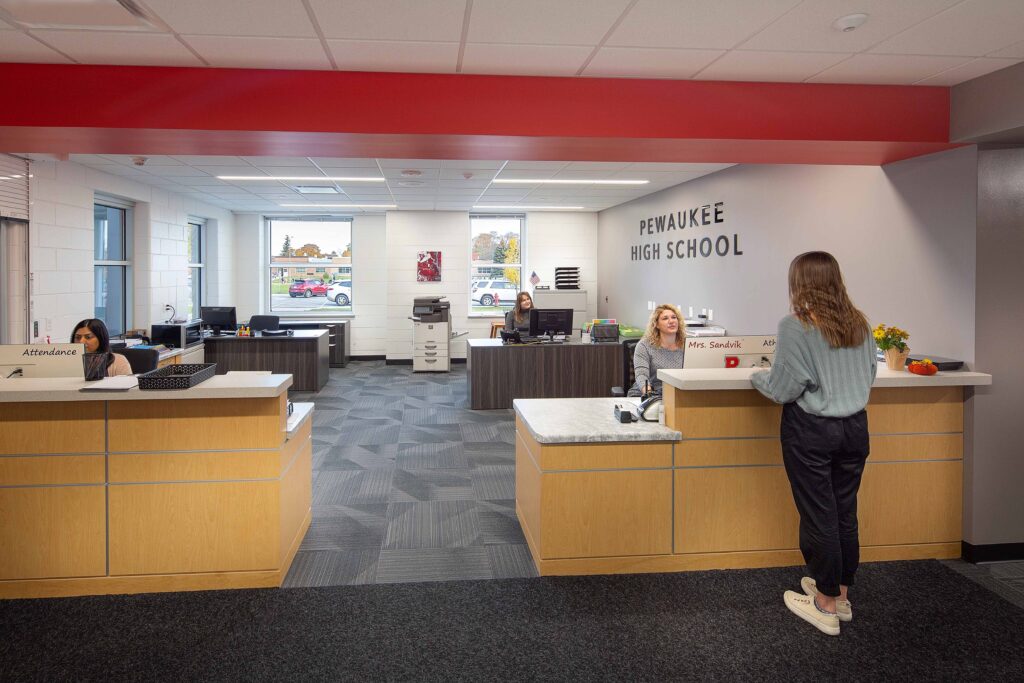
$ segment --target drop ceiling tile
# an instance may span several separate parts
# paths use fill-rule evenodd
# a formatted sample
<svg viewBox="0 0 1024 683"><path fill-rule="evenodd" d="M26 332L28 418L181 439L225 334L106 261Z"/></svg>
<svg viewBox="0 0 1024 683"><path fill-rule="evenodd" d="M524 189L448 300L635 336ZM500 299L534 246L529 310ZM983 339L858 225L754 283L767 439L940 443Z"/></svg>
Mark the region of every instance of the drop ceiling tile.
<svg viewBox="0 0 1024 683"><path fill-rule="evenodd" d="M376 168L377 164L375 159L363 158L341 158L315 157L311 160L323 168L364 168L369 167Z"/></svg>
<svg viewBox="0 0 1024 683"><path fill-rule="evenodd" d="M672 163L638 162L629 165L624 172L642 171L655 173L660 172L678 172L683 173L714 172L735 164L706 164Z"/></svg>
<svg viewBox="0 0 1024 683"><path fill-rule="evenodd" d="M53 49L21 32L13 31L4 31L0 40L0 62L58 63L63 64L71 63L71 61Z"/></svg>
<svg viewBox="0 0 1024 683"><path fill-rule="evenodd" d="M505 162L502 160L441 160L441 168L447 169L490 170L496 170L502 167Z"/></svg>
<svg viewBox="0 0 1024 683"><path fill-rule="evenodd" d="M483 189L490 184L490 178L477 178L475 177L471 179L445 180L439 180L439 187L443 188L458 189Z"/></svg>
<svg viewBox="0 0 1024 683"><path fill-rule="evenodd" d="M441 169L439 177L439 180L444 180L459 181L471 179L476 180L484 180L489 181L495 177L496 170L492 169L480 169L466 168L460 169L453 168L449 169ZM469 174L469 178L465 177Z"/></svg>
<svg viewBox="0 0 1024 683"><path fill-rule="evenodd" d="M289 37L316 37L315 31L301 0L217 0L213 2L183 2L179 0L146 0L146 4L179 34L238 36Z"/></svg>
<svg viewBox="0 0 1024 683"><path fill-rule="evenodd" d="M699 80L753 81L768 82L801 82L837 64L852 55L821 52L789 52L743 51L734 50L727 53L694 77Z"/></svg>
<svg viewBox="0 0 1024 683"><path fill-rule="evenodd" d="M988 54L987 57L998 58L1003 58L1024 59L1024 41L1022 41Z"/></svg>
<svg viewBox="0 0 1024 683"><path fill-rule="evenodd" d="M329 39L378 40L414 40L458 43L461 38L466 5L465 0L389 0L385 2L378 0L309 0L324 36Z"/></svg>
<svg viewBox="0 0 1024 683"><path fill-rule="evenodd" d="M397 167L393 168L383 167L383 174L385 178L397 180L415 180L426 181L436 179L440 172L440 168L404 167ZM407 176L403 175L404 170L416 170L420 174Z"/></svg>
<svg viewBox="0 0 1024 683"><path fill-rule="evenodd" d="M731 48L799 4L800 0L717 0L711 3L704 0L639 0L605 44L610 46L656 48Z"/></svg>
<svg viewBox="0 0 1024 683"><path fill-rule="evenodd" d="M96 31L66 31L41 30L33 32L43 40L81 63L121 65L203 66L199 60L171 35L163 34Z"/></svg>
<svg viewBox="0 0 1024 683"><path fill-rule="evenodd" d="M692 50L604 47L594 57L583 73L584 76L597 77L656 78L686 79L691 77L723 54L723 51L709 50Z"/></svg>
<svg viewBox="0 0 1024 683"><path fill-rule="evenodd" d="M948 8L961 0L858 0L854 3L840 0L830 0L823 2L804 2L739 46L743 50L764 51L807 51L841 53L854 53L863 51ZM854 31L843 32L831 27L837 18L853 13L865 13L870 16L865 23Z"/></svg>
<svg viewBox="0 0 1024 683"><path fill-rule="evenodd" d="M595 46L629 5L629 0L561 0L554 2L547 0L474 0L467 40L474 43L494 43L572 45Z"/></svg>
<svg viewBox="0 0 1024 683"><path fill-rule="evenodd" d="M304 167L309 168L314 166L308 157L284 157L262 156L244 156L240 158L245 162L259 168L270 167Z"/></svg>
<svg viewBox="0 0 1024 683"><path fill-rule="evenodd" d="M952 86L999 70L1020 63L1021 59L1001 59L979 58L962 65L917 82L915 85L946 86Z"/></svg>
<svg viewBox="0 0 1024 683"><path fill-rule="evenodd" d="M393 158L391 159L382 159L378 160L381 168L387 169L388 168L415 168L419 169L434 168L441 168L442 159L407 159Z"/></svg>
<svg viewBox="0 0 1024 683"><path fill-rule="evenodd" d="M423 73L454 73L457 65L459 44L455 42L409 42L342 40L329 40L328 44L332 54L340 70L363 71L389 71Z"/></svg>
<svg viewBox="0 0 1024 683"><path fill-rule="evenodd" d="M192 187L225 187L228 183L211 176L207 176L181 177L175 181Z"/></svg>
<svg viewBox="0 0 1024 683"><path fill-rule="evenodd" d="M213 67L232 68L290 69L326 70L332 68L324 48L318 38L242 37L189 35L181 37Z"/></svg>
<svg viewBox="0 0 1024 683"><path fill-rule="evenodd" d="M1019 0L967 0L910 28L902 33L871 48L869 52L883 54L945 55L983 56L993 51L1016 44L1024 33L1024 3Z"/></svg>
<svg viewBox="0 0 1024 683"><path fill-rule="evenodd" d="M195 167L184 165L151 165L147 162L144 168L146 172L153 175L169 177L188 177L207 176L209 175Z"/></svg>
<svg viewBox="0 0 1024 683"><path fill-rule="evenodd" d="M505 74L543 76L574 76L592 51L591 47L537 45L513 45L470 43L465 48L462 65L462 73L479 74Z"/></svg>
<svg viewBox="0 0 1024 683"><path fill-rule="evenodd" d="M133 160L140 157L146 159L145 166L148 167L160 165L180 166L186 165L173 157L158 155L99 155L106 160L135 168L137 168Z"/></svg>
<svg viewBox="0 0 1024 683"><path fill-rule="evenodd" d="M938 57L932 56L859 54L811 78L806 82L817 83L847 83L909 85L947 70L965 64L968 60L962 57Z"/></svg>
<svg viewBox="0 0 1024 683"><path fill-rule="evenodd" d="M181 163L191 165L237 165L243 163L239 157L231 156L212 156L190 155L175 155L169 158Z"/></svg>
<svg viewBox="0 0 1024 683"><path fill-rule="evenodd" d="M503 169L503 173L515 170L523 170L540 171L545 170L555 172L572 162L556 161L509 161ZM543 178L548 176L539 176Z"/></svg>
<svg viewBox="0 0 1024 683"><path fill-rule="evenodd" d="M208 165L200 164L194 166L212 176L258 176L265 175L258 169L249 165ZM265 181L269 183L274 181Z"/></svg>
<svg viewBox="0 0 1024 683"><path fill-rule="evenodd" d="M0 30L16 30L16 27L0 19Z"/></svg>

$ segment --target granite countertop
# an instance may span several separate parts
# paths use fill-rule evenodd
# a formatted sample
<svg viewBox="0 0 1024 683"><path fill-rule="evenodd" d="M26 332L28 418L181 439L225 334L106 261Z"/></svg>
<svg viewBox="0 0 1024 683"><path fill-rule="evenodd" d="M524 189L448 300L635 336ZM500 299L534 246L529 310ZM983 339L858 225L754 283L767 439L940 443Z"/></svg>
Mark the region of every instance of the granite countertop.
<svg viewBox="0 0 1024 683"><path fill-rule="evenodd" d="M752 368L736 368L732 369L691 369L659 370L658 376L664 383L682 390L716 390L753 389L750 379L751 374L760 370ZM932 376L923 376L904 371L891 371L880 362L876 378L872 386L876 388L944 386L967 386L990 385L992 381L992 375L968 371L941 371Z"/></svg>
<svg viewBox="0 0 1024 683"><path fill-rule="evenodd" d="M539 444L619 442L679 441L682 437L681 433L658 423L641 421L625 424L615 421L613 411L616 404L627 405L634 410L639 399L625 398L562 398L558 399L514 399L513 409Z"/></svg>
<svg viewBox="0 0 1024 683"><path fill-rule="evenodd" d="M275 397L286 392L293 382L291 374L233 373L229 375L217 375L190 389L178 390L141 390L137 387L124 391L80 391L93 383L78 379L64 378L34 378L0 379L0 403L29 402L154 400L217 399L238 399Z"/></svg>

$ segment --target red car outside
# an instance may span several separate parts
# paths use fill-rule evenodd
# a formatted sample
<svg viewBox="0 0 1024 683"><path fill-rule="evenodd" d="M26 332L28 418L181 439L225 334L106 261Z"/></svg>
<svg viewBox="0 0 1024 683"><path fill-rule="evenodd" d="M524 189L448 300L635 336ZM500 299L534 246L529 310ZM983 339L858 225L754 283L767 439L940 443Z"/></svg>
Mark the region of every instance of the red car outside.
<svg viewBox="0 0 1024 683"><path fill-rule="evenodd" d="M291 298L299 297L326 296L328 285L319 280L296 280L289 286L289 294Z"/></svg>

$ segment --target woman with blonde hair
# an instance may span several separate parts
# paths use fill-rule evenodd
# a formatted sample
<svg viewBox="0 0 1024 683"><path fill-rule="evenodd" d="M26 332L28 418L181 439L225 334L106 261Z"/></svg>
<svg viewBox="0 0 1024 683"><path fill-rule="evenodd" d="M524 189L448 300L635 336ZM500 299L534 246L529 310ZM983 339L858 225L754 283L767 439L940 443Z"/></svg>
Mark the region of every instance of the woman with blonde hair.
<svg viewBox="0 0 1024 683"><path fill-rule="evenodd" d="M779 324L774 363L770 371L756 372L750 379L757 390L776 403L784 404L780 428L783 459L800 519L799 544L810 575L801 580L802 594L786 590L783 602L790 611L828 635L839 635L839 623L852 621L852 607L847 594L859 564L857 495L869 449L866 406L877 367L875 343L865 316L849 299L837 260L829 253L817 251L801 254L792 261L789 271L789 293L793 314L783 318Z"/></svg>
<svg viewBox="0 0 1024 683"><path fill-rule="evenodd" d="M505 322L505 330L512 331L518 330L522 332L528 332L529 326L529 312L533 307L533 303L531 295L525 291L520 291L517 295L515 304L512 310L506 313Z"/></svg>
<svg viewBox="0 0 1024 683"><path fill-rule="evenodd" d="M683 319L678 309L671 304L661 304L656 307L651 316L645 333L635 347L633 359L634 375L637 380L626 395L633 396L641 396L651 392L660 394L662 390L662 382L657 377L657 370L682 368L685 340Z"/></svg>

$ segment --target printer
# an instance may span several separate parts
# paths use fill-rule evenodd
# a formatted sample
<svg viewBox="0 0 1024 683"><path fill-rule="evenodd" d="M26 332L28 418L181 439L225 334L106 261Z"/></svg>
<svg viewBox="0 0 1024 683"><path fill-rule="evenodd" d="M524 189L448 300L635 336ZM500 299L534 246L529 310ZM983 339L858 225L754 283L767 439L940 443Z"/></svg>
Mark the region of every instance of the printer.
<svg viewBox="0 0 1024 683"><path fill-rule="evenodd" d="M413 312L411 319L417 322L449 322L449 317L450 303L443 300L446 297L418 297L414 299Z"/></svg>
<svg viewBox="0 0 1024 683"><path fill-rule="evenodd" d="M450 305L443 295L435 297L414 297L412 321L414 326L414 338L413 368L414 372L448 372L450 368L450 354L449 343L451 338Z"/></svg>

